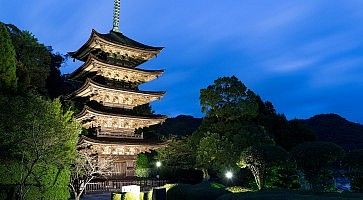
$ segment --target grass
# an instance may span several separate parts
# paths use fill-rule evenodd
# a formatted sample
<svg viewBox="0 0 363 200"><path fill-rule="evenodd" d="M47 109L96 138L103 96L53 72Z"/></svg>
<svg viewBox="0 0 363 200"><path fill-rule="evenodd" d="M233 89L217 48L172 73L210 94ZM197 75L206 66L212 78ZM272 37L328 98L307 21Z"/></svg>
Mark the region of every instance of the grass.
<svg viewBox="0 0 363 200"><path fill-rule="evenodd" d="M211 183L206 182L195 185L181 184L168 184L164 186L167 192L167 200L201 200L199 199L207 200L257 200L261 199L272 200L336 200L334 199L354 200L363 199L363 193L352 193L348 192L338 193L330 193L314 194L310 192L297 191L283 190L276 190L254 191L241 187L236 186L232 187L226 187L221 184ZM121 199L132 200L152 200L152 191L145 194L141 192L140 199L127 195ZM118 196L114 199L118 199L122 196Z"/></svg>
<svg viewBox="0 0 363 200"><path fill-rule="evenodd" d="M280 190L271 190L269 191L249 192L245 192L229 194L223 195L216 199L219 200L255 200L259 199L280 200L333 200L337 199L342 200L340 199L348 200L352 199L353 200L363 199L363 194L361 193L329 193L315 194L307 192L292 191Z"/></svg>

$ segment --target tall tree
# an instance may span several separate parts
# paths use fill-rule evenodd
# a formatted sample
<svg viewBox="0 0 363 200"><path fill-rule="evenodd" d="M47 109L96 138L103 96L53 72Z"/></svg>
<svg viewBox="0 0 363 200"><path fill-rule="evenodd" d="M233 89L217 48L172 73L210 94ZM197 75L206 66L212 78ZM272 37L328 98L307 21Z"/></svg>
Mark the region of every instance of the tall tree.
<svg viewBox="0 0 363 200"><path fill-rule="evenodd" d="M206 88L201 90L200 101L205 116L200 127L192 136L192 140L197 147L199 145L203 137L207 136L207 133L215 133L225 137L228 141L232 143L235 154L229 154L232 155L238 155L243 149L253 145L260 144L273 143L273 142L265 128L256 120L259 113L259 106L260 98L255 93L250 90L239 80L235 76L219 78L211 85ZM233 158L237 159L238 156Z"/></svg>
<svg viewBox="0 0 363 200"><path fill-rule="evenodd" d="M57 97L65 91L65 86L64 79L61 75L60 70L61 65L65 59L59 54L54 54L52 47L41 44L35 36L29 32L20 30L15 26L7 23L6 27L11 36L12 43L15 49L17 64L17 69L16 73L18 78L18 86L21 91L27 91L31 90L40 94L48 96L48 95L52 98Z"/></svg>
<svg viewBox="0 0 363 200"><path fill-rule="evenodd" d="M223 170L228 170L235 165L234 160L236 156L233 150L233 144L225 137L215 133L207 133L207 135L201 139L196 152L196 167L203 171L203 176L204 180L208 180L209 178L208 170L214 170L218 171Z"/></svg>
<svg viewBox="0 0 363 200"><path fill-rule="evenodd" d="M69 197L68 185L70 174L69 167L76 153L76 145L80 131L80 127L78 123L73 120L72 112L68 111L63 111L59 100L49 101L31 94L30 95L2 97L0 99L0 146L2 151L0 168L1 184L11 187L18 199L65 199Z"/></svg>
<svg viewBox="0 0 363 200"><path fill-rule="evenodd" d="M5 25L0 22L0 91L3 90L13 90L15 89L17 84L16 71L16 56L14 48L12 44L11 38L9 33L6 28Z"/></svg>

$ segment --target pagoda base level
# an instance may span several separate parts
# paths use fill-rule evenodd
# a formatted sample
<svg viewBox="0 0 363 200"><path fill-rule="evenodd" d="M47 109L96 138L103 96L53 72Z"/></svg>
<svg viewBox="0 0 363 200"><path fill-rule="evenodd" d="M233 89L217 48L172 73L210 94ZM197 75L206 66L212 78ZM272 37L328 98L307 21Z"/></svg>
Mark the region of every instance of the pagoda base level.
<svg viewBox="0 0 363 200"><path fill-rule="evenodd" d="M99 157L99 161L97 162L109 163L109 174L108 172L106 176L108 177L112 177L120 179L128 177L134 177L136 176L135 172L136 166L136 162L137 156L133 155L104 155Z"/></svg>

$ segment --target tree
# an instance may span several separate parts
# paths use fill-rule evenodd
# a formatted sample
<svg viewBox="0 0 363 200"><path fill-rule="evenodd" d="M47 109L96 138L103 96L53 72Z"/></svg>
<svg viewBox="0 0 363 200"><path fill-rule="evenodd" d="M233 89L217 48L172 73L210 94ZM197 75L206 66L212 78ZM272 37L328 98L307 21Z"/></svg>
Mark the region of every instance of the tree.
<svg viewBox="0 0 363 200"><path fill-rule="evenodd" d="M329 189L333 183L333 179L330 168L333 163L344 156L344 150L339 146L333 143L323 142L310 142L301 144L294 148L291 153L292 157L295 161L299 170L303 172L304 176L311 186L314 191L325 191Z"/></svg>
<svg viewBox="0 0 363 200"><path fill-rule="evenodd" d="M280 147L275 146L271 145L266 145L262 146L253 146L249 147L242 152L238 161L237 164L240 168L248 168L252 173L254 177L259 190L263 189L265 186L265 180L267 171L267 167L270 167L278 163L286 161L287 157L287 152Z"/></svg>
<svg viewBox="0 0 363 200"><path fill-rule="evenodd" d="M205 89L201 89L200 101L202 108L202 112L206 113L206 117L215 117L226 121L233 120L237 118L242 116L247 119L250 117L255 117L257 114L258 106L256 101L258 97L250 90L240 81L234 76L230 77L224 77L216 79L213 84L209 86Z"/></svg>
<svg viewBox="0 0 363 200"><path fill-rule="evenodd" d="M156 159L162 162L164 166L166 166L170 168L174 168L189 169L194 167L195 163L195 151L189 138L186 138L182 140L174 140L168 143L166 147L158 149L157 151L157 155Z"/></svg>
<svg viewBox="0 0 363 200"><path fill-rule="evenodd" d="M40 43L34 35L27 31L22 31L15 26L7 23L6 27L11 36L11 40L15 50L17 63L16 64L16 75L18 78L18 86L21 92L25 92L31 90L40 94L53 98L57 97L64 92L66 92L64 79L61 75L60 70L61 65L65 59L59 54L54 54L52 47Z"/></svg>
<svg viewBox="0 0 363 200"><path fill-rule="evenodd" d="M136 168L135 172L137 177L144 178L149 178L151 175L152 170L153 166L155 163L156 152L154 151L150 152L147 152L139 154L138 154L136 162Z"/></svg>
<svg viewBox="0 0 363 200"><path fill-rule="evenodd" d="M259 144L271 143L273 142L265 128L260 124L258 123L257 118L259 110L259 106L260 98L255 93L250 90L240 81L235 76L219 78L211 85L205 89L201 89L200 101L202 109L206 116L203 120L201 125L197 131L193 134L192 139L196 146L200 141L208 132L212 133L216 133L224 136L233 143L238 153L243 149L247 147L258 143Z"/></svg>
<svg viewBox="0 0 363 200"><path fill-rule="evenodd" d="M250 146L254 145L271 144L273 141L264 127L258 123L259 103L261 100L255 93L250 90L239 80L235 76L219 78L211 85L204 89L201 88L200 101L205 117L197 131L192 135L191 139L193 146L197 146L197 164L206 172L211 169L218 172L224 167L235 167L239 155L242 150ZM228 160L224 158L229 158Z"/></svg>
<svg viewBox="0 0 363 200"><path fill-rule="evenodd" d="M355 192L363 192L363 150L361 149L362 150L357 150L347 153L347 154L344 159L343 162L347 170L347 174L351 181L351 190Z"/></svg>
<svg viewBox="0 0 363 200"><path fill-rule="evenodd" d="M196 152L196 167L202 170L203 174L204 180L208 180L209 178L208 170L213 169L217 171L223 169L228 169L235 166L234 159L235 157L232 144L226 138L219 135L215 133L209 133L204 137L202 138Z"/></svg>
<svg viewBox="0 0 363 200"><path fill-rule="evenodd" d="M112 172L112 158L105 158L101 163L98 159L98 153L89 146L85 145L83 146L79 146L78 153L71 166L71 178L69 184L70 187L76 200L80 200L82 195L84 192L88 184L93 180L97 178L101 178L111 174Z"/></svg>
<svg viewBox="0 0 363 200"><path fill-rule="evenodd" d="M2 178L0 184L9 187L13 194L8 195L15 196L19 199L64 199L69 197L68 185L69 177L69 167L76 153L76 145L80 131L80 125L72 119L73 112L67 111L63 111L59 100L49 101L34 95L31 94L23 96L0 96L0 146L2 151L0 169L0 175Z"/></svg>
<svg viewBox="0 0 363 200"><path fill-rule="evenodd" d="M256 118L257 124L263 126L270 135L273 136L275 143L288 151L299 144L306 142L310 142L315 141L315 135L313 131L307 127L304 123L299 120L294 120L288 121L283 114L278 114L275 109L272 103L268 101L264 102L260 99L258 99L258 115Z"/></svg>
<svg viewBox="0 0 363 200"><path fill-rule="evenodd" d="M15 90L16 88L17 83L16 72L16 56L14 48L12 44L11 38L5 26L5 25L0 22L0 91L3 90Z"/></svg>

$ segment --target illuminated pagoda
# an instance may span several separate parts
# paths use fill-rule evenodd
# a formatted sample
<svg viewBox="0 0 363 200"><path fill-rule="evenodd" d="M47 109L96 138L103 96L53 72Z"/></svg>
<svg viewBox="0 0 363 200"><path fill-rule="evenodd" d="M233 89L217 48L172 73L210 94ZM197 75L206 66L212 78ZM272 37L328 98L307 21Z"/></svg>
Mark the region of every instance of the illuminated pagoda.
<svg viewBox="0 0 363 200"><path fill-rule="evenodd" d="M146 139L143 133L138 130L162 123L166 120L166 116L153 115L149 106L150 102L158 100L164 95L164 92L139 91L139 85L150 81L156 79L163 74L163 70L146 70L138 68L139 65L157 56L163 48L145 45L129 38L122 34L119 30L119 20L120 0L115 0L114 17L113 29L108 34L101 34L94 30L86 43L78 50L68 54L73 58L84 62L84 64L71 74L69 75L68 79L80 85L76 91L66 97L84 108L75 118L82 123L83 127L93 133L93 136L83 136L78 144L89 147L97 152L99 163L104 159L112 158L112 172L113 176L122 178L135 176L135 163L137 154L159 148L164 144ZM146 114L141 114L137 112L140 108L151 112Z"/></svg>

